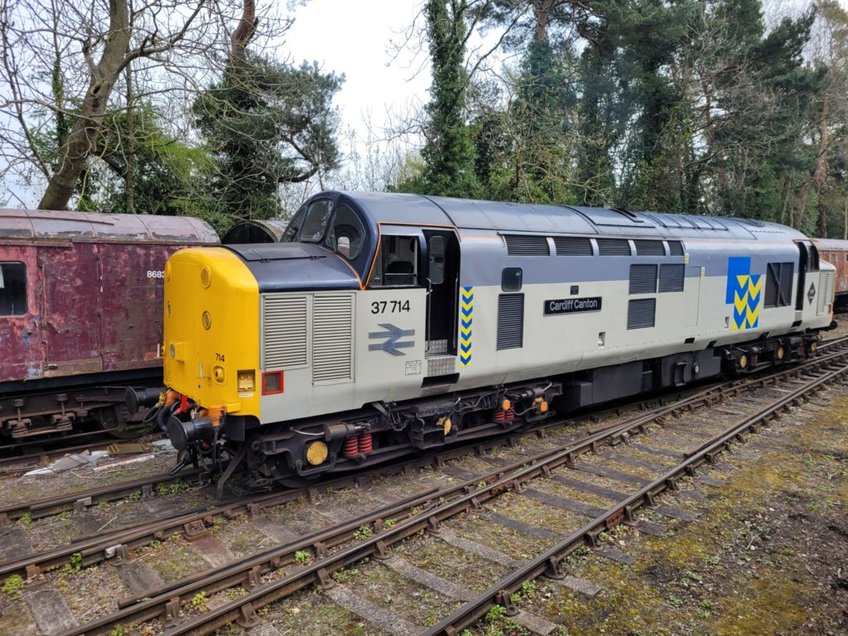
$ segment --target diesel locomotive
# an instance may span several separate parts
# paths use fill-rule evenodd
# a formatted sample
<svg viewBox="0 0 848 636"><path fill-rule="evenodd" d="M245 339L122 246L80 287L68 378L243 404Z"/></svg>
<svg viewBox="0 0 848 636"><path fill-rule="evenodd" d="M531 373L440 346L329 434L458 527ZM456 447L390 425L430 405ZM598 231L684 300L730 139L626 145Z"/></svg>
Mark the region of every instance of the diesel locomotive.
<svg viewBox="0 0 848 636"><path fill-rule="evenodd" d="M568 206L516 204L385 193L326 192L313 197L297 212L277 242L188 248L175 253L165 266L164 338L165 420L172 444L183 452L183 460L231 458L224 480L239 465L246 465L252 486L302 481L434 447L510 430L574 409L732 373L742 373L803 358L815 350L820 331L832 325L834 267L820 260L813 242L790 228L760 221Z"/></svg>

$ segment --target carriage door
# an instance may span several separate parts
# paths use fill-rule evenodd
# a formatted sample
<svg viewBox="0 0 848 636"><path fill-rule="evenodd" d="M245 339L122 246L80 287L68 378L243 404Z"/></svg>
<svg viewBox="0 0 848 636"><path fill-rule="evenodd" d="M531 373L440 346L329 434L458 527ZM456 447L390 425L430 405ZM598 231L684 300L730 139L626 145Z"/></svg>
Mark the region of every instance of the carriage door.
<svg viewBox="0 0 848 636"><path fill-rule="evenodd" d="M451 356L450 365L452 374L457 350L457 310L458 296L459 250L458 241L455 232L442 230L424 230L427 249L427 268L426 272L427 296L426 351L427 358L444 357ZM442 375L438 373L428 373L428 375Z"/></svg>

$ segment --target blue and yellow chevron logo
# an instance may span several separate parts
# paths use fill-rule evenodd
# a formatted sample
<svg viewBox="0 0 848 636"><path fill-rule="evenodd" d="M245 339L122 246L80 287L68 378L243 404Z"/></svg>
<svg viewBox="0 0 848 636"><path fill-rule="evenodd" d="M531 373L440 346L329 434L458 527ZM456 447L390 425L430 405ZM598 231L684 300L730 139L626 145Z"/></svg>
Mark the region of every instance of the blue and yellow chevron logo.
<svg viewBox="0 0 848 636"><path fill-rule="evenodd" d="M459 350L460 365L463 367L469 366L472 360L473 326L473 317L474 287L461 287L460 302L460 327Z"/></svg>
<svg viewBox="0 0 848 636"><path fill-rule="evenodd" d="M728 270L726 294L726 304L733 304L733 313L731 326L734 331L747 330L757 327L763 298L762 290L763 282L763 275L754 275L750 273L751 257L729 257L728 262Z"/></svg>

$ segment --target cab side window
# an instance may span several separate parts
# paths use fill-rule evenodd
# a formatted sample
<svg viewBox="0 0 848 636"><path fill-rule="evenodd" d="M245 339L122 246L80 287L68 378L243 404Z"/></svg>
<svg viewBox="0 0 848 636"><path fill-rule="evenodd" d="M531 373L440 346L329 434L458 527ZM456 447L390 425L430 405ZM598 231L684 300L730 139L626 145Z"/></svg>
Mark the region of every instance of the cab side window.
<svg viewBox="0 0 848 636"><path fill-rule="evenodd" d="M26 267L24 263L18 262L1 262L0 267L0 316L15 316L27 314Z"/></svg>
<svg viewBox="0 0 848 636"><path fill-rule="evenodd" d="M332 211L332 201L328 199L322 199L313 202L309 205L299 238L300 242L319 243L324 239L329 218Z"/></svg>
<svg viewBox="0 0 848 636"><path fill-rule="evenodd" d="M337 207L331 230L327 235L326 243L328 247L349 260L353 260L361 253L365 232L362 222L353 210L346 205L342 204Z"/></svg>
<svg viewBox="0 0 848 636"><path fill-rule="evenodd" d="M381 242L381 249L374 270L370 287L391 287L414 286L418 281L418 241L417 237L399 236L383 236Z"/></svg>
<svg viewBox="0 0 848 636"><path fill-rule="evenodd" d="M306 215L307 206L302 206L295 215L290 222L282 236L279 242L292 242L297 240L297 236Z"/></svg>

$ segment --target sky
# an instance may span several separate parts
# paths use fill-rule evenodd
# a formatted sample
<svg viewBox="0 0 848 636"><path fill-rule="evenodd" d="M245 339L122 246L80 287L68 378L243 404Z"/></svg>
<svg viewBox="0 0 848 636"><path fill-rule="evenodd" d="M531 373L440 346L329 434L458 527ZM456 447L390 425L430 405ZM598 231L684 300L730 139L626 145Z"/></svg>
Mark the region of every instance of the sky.
<svg viewBox="0 0 848 636"><path fill-rule="evenodd" d="M295 23L285 36L285 49L297 63L301 60L317 61L325 70L344 74L345 81L335 101L339 107L345 127L361 128L365 119L369 116L375 125L387 124L389 112L400 114L408 107L413 108L427 102L430 79L426 53L413 54L408 48L394 56L392 44L405 42L404 30L411 26L423 0L369 0L365 2L353 2L349 0L310 0L306 5L296 7L293 12Z"/></svg>

